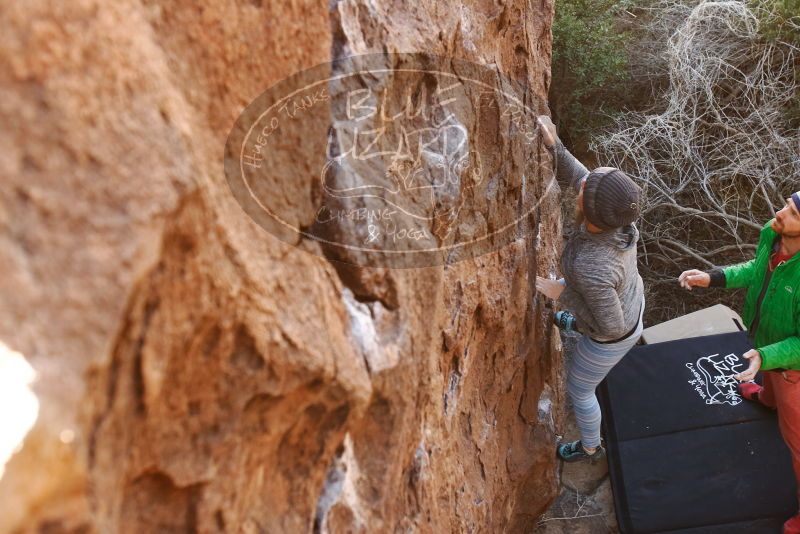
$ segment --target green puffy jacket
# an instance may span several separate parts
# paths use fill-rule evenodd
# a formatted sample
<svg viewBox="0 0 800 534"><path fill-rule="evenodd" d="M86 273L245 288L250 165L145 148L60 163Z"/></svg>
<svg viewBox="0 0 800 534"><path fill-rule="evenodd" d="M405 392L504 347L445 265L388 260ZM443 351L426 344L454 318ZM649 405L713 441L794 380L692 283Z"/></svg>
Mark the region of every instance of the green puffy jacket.
<svg viewBox="0 0 800 534"><path fill-rule="evenodd" d="M774 242L778 234L771 228L772 220L764 226L761 232L755 258L747 262L723 268L726 288L748 288L743 309L743 319L750 330L755 346L762 357L761 370L782 369L800 370L800 253L775 269L764 288L768 275L768 265Z"/></svg>

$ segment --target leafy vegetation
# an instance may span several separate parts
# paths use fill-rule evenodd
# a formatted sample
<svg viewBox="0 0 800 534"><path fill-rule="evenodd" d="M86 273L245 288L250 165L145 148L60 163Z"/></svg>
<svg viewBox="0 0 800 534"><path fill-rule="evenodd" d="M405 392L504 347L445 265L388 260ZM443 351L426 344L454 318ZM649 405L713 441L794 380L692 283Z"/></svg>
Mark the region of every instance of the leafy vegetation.
<svg viewBox="0 0 800 534"><path fill-rule="evenodd" d="M800 0L750 0L749 5L756 13L760 21L760 32L768 41L781 41L800 46Z"/></svg>
<svg viewBox="0 0 800 534"><path fill-rule="evenodd" d="M629 77L626 47L629 35L619 24L620 14L627 8L628 0L557 0L553 29L553 57L552 82L550 99L555 120L563 137L568 140L584 139L590 133L608 123L608 119L621 109L625 99L625 85Z"/></svg>

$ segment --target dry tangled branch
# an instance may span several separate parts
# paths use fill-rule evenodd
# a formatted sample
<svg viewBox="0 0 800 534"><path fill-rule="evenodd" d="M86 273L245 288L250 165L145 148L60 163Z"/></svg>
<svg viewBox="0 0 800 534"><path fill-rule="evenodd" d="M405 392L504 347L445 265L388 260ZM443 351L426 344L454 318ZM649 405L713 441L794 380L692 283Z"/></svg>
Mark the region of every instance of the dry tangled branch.
<svg viewBox="0 0 800 534"><path fill-rule="evenodd" d="M668 77L668 86L651 113L630 112L617 119L609 134L597 137L593 146L602 160L623 169L644 185L646 201L640 226L643 239L642 257L643 273L654 281L671 279L684 268L727 264L750 256L760 228L784 205L786 195L800 188L800 129L788 120L786 112L798 98L800 50L790 43L767 41L759 32L759 25L770 16L741 1L701 1L690 8L676 0L660 4L649 29L652 36L664 35L672 24L669 38L662 41L660 56ZM643 47L652 57L654 48Z"/></svg>

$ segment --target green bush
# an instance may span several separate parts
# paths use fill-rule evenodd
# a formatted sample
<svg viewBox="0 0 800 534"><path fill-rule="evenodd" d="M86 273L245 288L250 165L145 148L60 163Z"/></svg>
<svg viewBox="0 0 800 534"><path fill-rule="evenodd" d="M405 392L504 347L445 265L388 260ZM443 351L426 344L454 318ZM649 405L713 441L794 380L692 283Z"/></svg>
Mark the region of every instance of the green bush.
<svg viewBox="0 0 800 534"><path fill-rule="evenodd" d="M760 19L760 32L768 41L782 41L800 47L800 0L750 0L749 4L756 12Z"/></svg>
<svg viewBox="0 0 800 534"><path fill-rule="evenodd" d="M767 41L772 43L781 42L800 48L800 0L749 0L749 6L754 10L760 21L759 32ZM796 98L793 102L789 103L784 110L788 125L795 128L800 127L800 98ZM794 75L795 79L800 79L800 65L795 63Z"/></svg>
<svg viewBox="0 0 800 534"><path fill-rule="evenodd" d="M556 122L562 135L573 141L585 140L590 133L605 125L608 117L621 109L625 98L625 82L629 79L626 46L629 36L628 31L621 31L618 21L618 13L627 6L627 0L557 0L555 6L555 17L553 25L553 61L550 100Z"/></svg>

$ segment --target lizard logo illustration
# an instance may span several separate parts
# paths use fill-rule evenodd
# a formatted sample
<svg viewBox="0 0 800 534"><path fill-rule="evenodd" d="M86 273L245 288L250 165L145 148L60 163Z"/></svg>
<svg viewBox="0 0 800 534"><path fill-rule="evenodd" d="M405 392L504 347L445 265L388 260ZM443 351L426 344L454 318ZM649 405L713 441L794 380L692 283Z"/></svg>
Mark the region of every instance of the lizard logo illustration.
<svg viewBox="0 0 800 534"><path fill-rule="evenodd" d="M734 376L744 369L744 365L735 354L729 354L722 357L719 353L697 359L696 365L690 362L686 364L694 378L688 381L707 404L728 404L734 407L743 401L738 392L738 382Z"/></svg>

